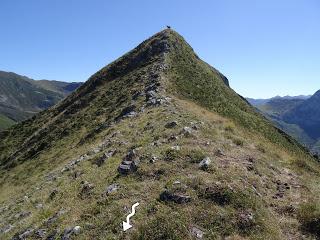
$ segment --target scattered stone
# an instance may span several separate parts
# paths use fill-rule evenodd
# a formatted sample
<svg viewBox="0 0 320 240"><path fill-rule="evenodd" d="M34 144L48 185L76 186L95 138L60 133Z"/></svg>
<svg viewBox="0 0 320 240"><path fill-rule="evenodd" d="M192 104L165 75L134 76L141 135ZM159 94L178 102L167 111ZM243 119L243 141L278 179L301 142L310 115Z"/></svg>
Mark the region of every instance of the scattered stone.
<svg viewBox="0 0 320 240"><path fill-rule="evenodd" d="M111 157L116 153L116 150L109 150L109 151L105 153L100 157L95 161L97 162L95 162L98 167L102 166L106 160L107 160Z"/></svg>
<svg viewBox="0 0 320 240"><path fill-rule="evenodd" d="M74 179L76 179L80 177L83 173L83 171L79 170L75 170L71 173L71 177Z"/></svg>
<svg viewBox="0 0 320 240"><path fill-rule="evenodd" d="M138 96L143 96L144 94L144 93L140 91L137 91L133 93L132 96L132 100L134 100L134 101L138 99L140 97Z"/></svg>
<svg viewBox="0 0 320 240"><path fill-rule="evenodd" d="M14 240L24 240L31 236L33 234L34 230L35 229L30 228L26 230L21 233L19 233L15 234L13 238L11 239Z"/></svg>
<svg viewBox="0 0 320 240"><path fill-rule="evenodd" d="M58 191L59 190L55 189L49 194L49 199L52 200L55 198L58 193Z"/></svg>
<svg viewBox="0 0 320 240"><path fill-rule="evenodd" d="M31 212L27 211L23 211L21 212L16 214L13 216L17 219L22 219L27 217L31 215Z"/></svg>
<svg viewBox="0 0 320 240"><path fill-rule="evenodd" d="M220 157L225 156L224 152L220 149L218 149L217 151L216 149L215 156L216 156Z"/></svg>
<svg viewBox="0 0 320 240"><path fill-rule="evenodd" d="M61 240L69 240L71 235L72 235L73 231L73 228L71 227L69 227L65 229L61 236Z"/></svg>
<svg viewBox="0 0 320 240"><path fill-rule="evenodd" d="M139 159L135 150L133 149L131 150L130 150L124 158L119 167L118 168L118 172L123 175L126 175L131 173L137 171L138 166L137 165L139 161Z"/></svg>
<svg viewBox="0 0 320 240"><path fill-rule="evenodd" d="M181 147L177 145L176 146L172 146L171 149L173 150L180 151L181 149Z"/></svg>
<svg viewBox="0 0 320 240"><path fill-rule="evenodd" d="M207 170L209 166L211 163L211 159L209 157L205 157L199 164L199 167L203 170Z"/></svg>
<svg viewBox="0 0 320 240"><path fill-rule="evenodd" d="M98 148L95 148L91 150L86 154L82 155L77 159L71 161L67 164L64 167L61 171L61 173L65 173L64 172L72 170L73 168L81 162L88 159L90 155L93 155L101 151L101 147L96 147Z"/></svg>
<svg viewBox="0 0 320 240"><path fill-rule="evenodd" d="M36 233L34 233L37 238L44 238L47 232L46 233L46 229L39 229L34 232Z"/></svg>
<svg viewBox="0 0 320 240"><path fill-rule="evenodd" d="M90 196L92 193L93 188L94 190L94 185L86 181L82 181L81 184L82 186L80 191L80 195L82 198Z"/></svg>
<svg viewBox="0 0 320 240"><path fill-rule="evenodd" d="M54 231L50 233L46 239L47 240L55 240L56 238L56 234L57 236L58 232L59 231L55 230Z"/></svg>
<svg viewBox="0 0 320 240"><path fill-rule="evenodd" d="M157 141L151 143L150 145L153 146L158 146L162 145L163 142L161 140L157 140Z"/></svg>
<svg viewBox="0 0 320 240"><path fill-rule="evenodd" d="M246 167L248 171L253 171L254 169L254 167L253 163L248 163Z"/></svg>
<svg viewBox="0 0 320 240"><path fill-rule="evenodd" d="M136 116L138 114L135 111L136 107L135 105L131 105L129 106L124 108L121 112L116 118L115 121L117 121L123 118Z"/></svg>
<svg viewBox="0 0 320 240"><path fill-rule="evenodd" d="M125 161L123 162L122 163L118 168L119 173L123 175L126 175L133 172L137 170L137 167L134 161L129 161L131 162Z"/></svg>
<svg viewBox="0 0 320 240"><path fill-rule="evenodd" d="M189 127L184 127L181 132L183 135L188 136L186 137L192 136L192 129Z"/></svg>
<svg viewBox="0 0 320 240"><path fill-rule="evenodd" d="M116 191L121 187L117 184L113 184L109 185L106 189L105 194L111 194L111 193Z"/></svg>
<svg viewBox="0 0 320 240"><path fill-rule="evenodd" d="M254 217L253 213L249 210L242 210L238 215L238 224L237 224L240 229L241 230L246 231L248 229L252 228L252 225L253 227L255 223L254 221Z"/></svg>
<svg viewBox="0 0 320 240"><path fill-rule="evenodd" d="M172 142L178 140L178 137L173 135L168 138L168 142Z"/></svg>
<svg viewBox="0 0 320 240"><path fill-rule="evenodd" d="M277 188L277 192L273 197L274 199L283 198L286 191L287 190L291 189L290 188L289 184L287 183L283 183L279 180L276 181Z"/></svg>
<svg viewBox="0 0 320 240"><path fill-rule="evenodd" d="M43 208L43 204L41 203L39 203L35 205L35 208L38 209L42 209Z"/></svg>
<svg viewBox="0 0 320 240"><path fill-rule="evenodd" d="M48 226L54 223L59 217L67 212L66 210L62 208L63 209L61 209L57 212L44 223Z"/></svg>
<svg viewBox="0 0 320 240"><path fill-rule="evenodd" d="M203 239L204 233L204 231L203 231L197 227L195 226L191 226L190 231L192 236L193 236L197 239Z"/></svg>
<svg viewBox="0 0 320 240"><path fill-rule="evenodd" d="M81 229L81 227L79 226L75 226L73 230L73 233L77 235L80 233Z"/></svg>
<svg viewBox="0 0 320 240"><path fill-rule="evenodd" d="M191 197L190 196L178 193L171 193L170 191L166 190L160 194L160 200L165 201L172 201L178 204L182 204L187 203L191 201Z"/></svg>
<svg viewBox="0 0 320 240"><path fill-rule="evenodd" d="M169 122L164 126L167 128L173 128L177 126L178 125L177 121L171 121L173 122Z"/></svg>
<svg viewBox="0 0 320 240"><path fill-rule="evenodd" d="M61 173L63 173L71 170L72 169L68 166L66 166L61 169Z"/></svg>
<svg viewBox="0 0 320 240"><path fill-rule="evenodd" d="M80 233L81 229L81 227L80 226L76 226L74 227L70 227L65 229L61 236L61 240L69 240L72 234L73 235L78 235Z"/></svg>
<svg viewBox="0 0 320 240"><path fill-rule="evenodd" d="M11 231L14 227L15 226L10 224L8 225L7 225L2 228L0 228L0 233L7 233Z"/></svg>
<svg viewBox="0 0 320 240"><path fill-rule="evenodd" d="M199 124L195 123L191 123L191 128L194 130L200 130L200 128ZM204 123L199 123L202 124Z"/></svg>
<svg viewBox="0 0 320 240"><path fill-rule="evenodd" d="M156 156L152 156L150 160L148 161L151 163L155 163L158 159Z"/></svg>
<svg viewBox="0 0 320 240"><path fill-rule="evenodd" d="M92 149L86 153L88 154L86 155L90 156L94 155L100 152L101 152L102 148L103 147L97 147L93 149Z"/></svg>

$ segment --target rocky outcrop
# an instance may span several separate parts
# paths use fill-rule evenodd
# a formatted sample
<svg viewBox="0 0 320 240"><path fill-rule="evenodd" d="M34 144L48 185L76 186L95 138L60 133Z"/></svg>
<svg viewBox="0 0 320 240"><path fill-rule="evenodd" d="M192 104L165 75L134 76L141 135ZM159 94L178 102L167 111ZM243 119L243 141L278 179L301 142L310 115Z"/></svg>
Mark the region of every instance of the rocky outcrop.
<svg viewBox="0 0 320 240"><path fill-rule="evenodd" d="M134 172L137 171L139 160L139 159L135 150L133 149L131 150L130 150L124 158L119 167L118 168L118 172L122 175L126 175Z"/></svg>

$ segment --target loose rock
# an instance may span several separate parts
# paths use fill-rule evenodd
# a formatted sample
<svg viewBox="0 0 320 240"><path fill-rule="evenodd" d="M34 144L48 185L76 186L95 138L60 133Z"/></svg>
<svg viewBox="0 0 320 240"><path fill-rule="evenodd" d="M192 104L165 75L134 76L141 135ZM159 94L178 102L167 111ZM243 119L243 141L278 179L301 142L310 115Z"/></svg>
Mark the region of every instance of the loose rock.
<svg viewBox="0 0 320 240"><path fill-rule="evenodd" d="M204 158L199 164L199 167L204 170L207 170L209 166L211 163L211 159L208 157Z"/></svg>
<svg viewBox="0 0 320 240"><path fill-rule="evenodd" d="M51 200L53 200L56 196L58 194L58 190L56 189L55 189L50 193L49 198Z"/></svg>
<svg viewBox="0 0 320 240"><path fill-rule="evenodd" d="M94 187L94 185L86 181L83 181L81 182L82 186L80 191L80 195L82 198L90 196Z"/></svg>
<svg viewBox="0 0 320 240"><path fill-rule="evenodd" d="M105 153L100 157L95 161L97 162L95 162L98 167L102 166L106 160L107 160L111 157L116 153L116 150L109 150L109 151Z"/></svg>
<svg viewBox="0 0 320 240"><path fill-rule="evenodd" d="M192 136L192 129L189 127L184 127L181 132L183 135L188 136L186 137Z"/></svg>
<svg viewBox="0 0 320 240"><path fill-rule="evenodd" d="M190 228L191 235L192 235L197 239L203 239L204 233L205 232L201 230L197 227L193 226Z"/></svg>
<svg viewBox="0 0 320 240"><path fill-rule="evenodd" d="M165 201L172 201L178 204L182 204L187 203L191 201L191 197L190 196L178 193L171 193L170 191L166 190L160 194L160 200Z"/></svg>
<svg viewBox="0 0 320 240"><path fill-rule="evenodd" d="M135 150L130 150L124 158L119 167L118 168L118 172L123 175L126 175L134 172L137 171L138 166L137 165L139 161L139 159Z"/></svg>
<svg viewBox="0 0 320 240"><path fill-rule="evenodd" d="M116 191L121 187L117 184L113 184L109 185L106 189L105 194L111 194L111 193Z"/></svg>
<svg viewBox="0 0 320 240"><path fill-rule="evenodd" d="M178 125L177 121L171 121L173 122L169 122L164 126L167 128L173 128L177 126Z"/></svg>

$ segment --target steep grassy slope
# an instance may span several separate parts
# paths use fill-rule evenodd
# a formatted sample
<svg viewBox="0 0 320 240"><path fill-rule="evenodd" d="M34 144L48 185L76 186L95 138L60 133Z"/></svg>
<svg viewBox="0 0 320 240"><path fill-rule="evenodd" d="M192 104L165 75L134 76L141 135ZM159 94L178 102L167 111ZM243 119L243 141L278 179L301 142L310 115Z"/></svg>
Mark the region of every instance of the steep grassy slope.
<svg viewBox="0 0 320 240"><path fill-rule="evenodd" d="M5 116L0 114L0 131L4 129L9 127L15 123L14 121L10 119Z"/></svg>
<svg viewBox="0 0 320 240"><path fill-rule="evenodd" d="M172 52L168 57L168 65L172 67L168 72L168 78L170 78L172 83L173 92L177 91L179 95L195 101L199 104L226 117L228 117L232 119L242 126L250 130L258 131L273 142L279 143L283 146L296 150L300 148L300 145L281 131L273 127L273 125L254 110L248 102L226 85L226 78L210 66L199 59L188 44L185 44L184 40L179 35L173 34L169 36L174 44Z"/></svg>
<svg viewBox="0 0 320 240"><path fill-rule="evenodd" d="M197 58L191 49L177 33L171 30L165 30L152 37L127 54L96 73L82 86L55 107L44 111L28 120L0 133L0 239L20 239L26 237L32 239L233 239L309 239L318 234L320 182L318 163L293 140L276 129L233 91L229 88L227 78ZM122 232L122 224L135 201L141 203L131 222L134 227L126 232ZM121 164L135 164L127 175L118 169Z"/></svg>
<svg viewBox="0 0 320 240"><path fill-rule="evenodd" d="M0 113L15 121L21 121L30 117L41 110L45 109L55 104L76 89L82 83L68 83L56 81L49 81L45 80L37 81L28 78L11 72L0 71Z"/></svg>

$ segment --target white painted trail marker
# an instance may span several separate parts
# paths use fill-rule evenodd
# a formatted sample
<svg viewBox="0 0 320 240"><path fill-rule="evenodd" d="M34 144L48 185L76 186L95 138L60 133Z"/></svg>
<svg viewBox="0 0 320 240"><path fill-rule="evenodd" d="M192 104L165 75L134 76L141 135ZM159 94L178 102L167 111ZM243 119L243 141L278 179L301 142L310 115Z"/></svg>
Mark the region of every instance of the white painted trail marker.
<svg viewBox="0 0 320 240"><path fill-rule="evenodd" d="M125 231L131 228L133 226L130 223L130 217L134 216L135 214L135 209L138 205L139 207L139 203L134 203L136 204L133 204L132 208L132 212L126 217L126 221L127 222L123 221L123 231Z"/></svg>

